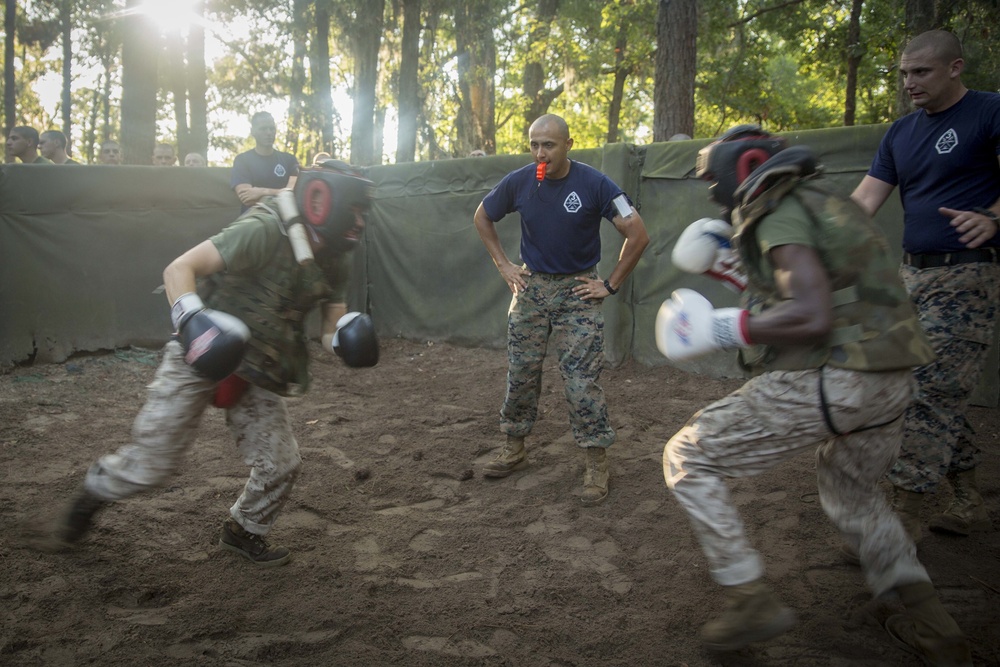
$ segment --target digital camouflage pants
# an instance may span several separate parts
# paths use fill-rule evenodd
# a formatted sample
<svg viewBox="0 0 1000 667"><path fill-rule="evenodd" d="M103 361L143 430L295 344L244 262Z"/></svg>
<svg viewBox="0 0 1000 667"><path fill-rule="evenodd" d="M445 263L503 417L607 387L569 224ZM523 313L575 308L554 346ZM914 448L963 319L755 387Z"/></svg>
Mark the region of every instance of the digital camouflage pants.
<svg viewBox="0 0 1000 667"><path fill-rule="evenodd" d="M506 396L501 411L501 430L510 436L526 436L535 424L542 381L543 366L550 340L554 340L574 437L579 446L607 448L614 443L615 433L610 424L603 390L598 382L604 364L602 300L582 300L571 292L579 284L574 275L597 277L595 270L573 275L534 273L526 277L527 286L512 298L508 316L508 367Z"/></svg>
<svg viewBox="0 0 1000 667"><path fill-rule="evenodd" d="M900 445L903 413L913 393L911 370L868 373L827 367L821 370L765 372L733 393L698 412L665 446L663 461L666 483L688 515L709 563L712 576L721 585L732 586L756 580L763 575L762 559L745 538L743 525L729 495L725 479L754 476L801 452L815 448L818 491L821 506L849 544L858 551L869 587L878 595L900 584L930 580L917 559L915 547L876 484L893 463ZM818 388L821 379L832 424L842 435L834 435L824 421Z"/></svg>
<svg viewBox="0 0 1000 667"><path fill-rule="evenodd" d="M88 471L84 486L88 491L108 501L115 501L162 486L175 473L185 453L194 442L202 415L212 402L216 383L198 374L184 362L180 343L171 340L164 349L163 360L147 390L147 401L135 419L131 443L95 462ZM235 438L237 452L252 471L242 493L230 510L231 516L249 532L262 535L267 533L290 494L300 469L301 461L297 443L292 433L284 398L250 384L237 404L226 411L226 422Z"/></svg>
<svg viewBox="0 0 1000 667"><path fill-rule="evenodd" d="M976 468L980 460L980 450L972 443L971 430L965 417L970 397L977 386L992 342L1000 294L1000 264L970 263L947 268L917 269L904 264L900 269L900 275L917 309L922 327L937 355L936 360L915 370L917 393L907 413L901 455L887 478L897 487L916 492L933 492L944 475Z"/></svg>

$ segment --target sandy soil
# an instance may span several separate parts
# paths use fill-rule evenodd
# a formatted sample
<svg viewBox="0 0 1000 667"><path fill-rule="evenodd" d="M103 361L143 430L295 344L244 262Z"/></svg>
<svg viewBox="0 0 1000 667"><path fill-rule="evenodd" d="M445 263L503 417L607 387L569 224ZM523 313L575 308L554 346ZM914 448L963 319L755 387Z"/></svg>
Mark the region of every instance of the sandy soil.
<svg viewBox="0 0 1000 667"><path fill-rule="evenodd" d="M893 645L879 624L898 603L871 600L858 570L840 561L837 536L817 503L811 456L804 455L760 477L731 483L750 537L766 558L767 578L799 616L798 626L781 638L732 654L707 654L698 644L697 629L719 611L724 597L710 578L686 520L664 485L660 463L663 444L695 410L741 384L736 380L711 380L665 367L650 369L629 363L602 376L619 442L611 449L612 491L606 503L591 509L579 504L584 459L571 440L558 372L547 366L541 419L529 440L531 466L504 480L485 480L478 471L501 441L497 427L505 370L505 352L388 339L376 369L348 370L333 359L316 354L314 390L289 405L305 463L303 476L271 537L295 552L290 566L265 571L216 546L220 525L246 477L218 411L210 410L186 464L168 488L114 505L103 512L93 533L73 553L45 555L27 547L23 535L63 509L92 459L125 443L159 353L136 349L72 358L68 363L16 368L0 376L0 604L0 665L436 665L568 666L573 665L918 665L918 661ZM960 538L929 536L919 550L948 607L972 641L977 665L1000 665L1000 533ZM970 415L987 456L980 477L995 526L1000 519L1000 424L996 409L976 408ZM928 514L949 499L944 492L933 499Z"/></svg>

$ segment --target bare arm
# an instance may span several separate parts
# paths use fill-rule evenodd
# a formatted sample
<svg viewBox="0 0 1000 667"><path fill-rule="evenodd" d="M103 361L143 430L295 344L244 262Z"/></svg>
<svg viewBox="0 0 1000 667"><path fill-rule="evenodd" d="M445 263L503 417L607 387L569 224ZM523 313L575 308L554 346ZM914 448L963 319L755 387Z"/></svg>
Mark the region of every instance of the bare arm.
<svg viewBox="0 0 1000 667"><path fill-rule="evenodd" d="M829 278L815 250L807 246L797 245L784 245L771 250L770 257L775 269L775 278L784 299L781 303L759 315L750 317L748 324L750 339L755 343L770 345L800 345L813 343L823 339L831 330L833 316Z"/></svg>
<svg viewBox="0 0 1000 667"><path fill-rule="evenodd" d="M254 204L264 197L277 194L283 189L293 189L297 176L291 176L285 188L273 188L255 187L247 183L242 183L238 184L233 188L242 204L246 206L250 206Z"/></svg>
<svg viewBox="0 0 1000 667"><path fill-rule="evenodd" d="M505 282L515 295L526 286L525 275L530 275L529 271L520 266L515 264L506 256L495 227L495 223L486 213L481 203L474 214L474 223L479 235Z"/></svg>
<svg viewBox="0 0 1000 667"><path fill-rule="evenodd" d="M939 212L951 218L950 224L961 234L959 240L971 249L979 247L996 236L997 232L1000 231L1000 225L989 216L975 211L962 211L941 207ZM1000 215L1000 198L987 208L996 216ZM1000 155L997 160L1000 162Z"/></svg>
<svg viewBox="0 0 1000 667"><path fill-rule="evenodd" d="M851 199L855 201L865 212L870 217L874 216L888 198L895 186L868 175L866 175L855 189L851 195Z"/></svg>
<svg viewBox="0 0 1000 667"><path fill-rule="evenodd" d="M333 352L332 343L333 337L337 330L337 322L347 313L347 307L345 303L338 302L336 303L327 303L323 305L321 328L321 339L323 349L329 352Z"/></svg>
<svg viewBox="0 0 1000 667"><path fill-rule="evenodd" d="M632 213L627 217L617 216L613 219L613 223L618 231L626 238L619 256L618 262L607 278L608 282L613 289L617 290L634 269L649 243L649 237L643 221L636 209L632 207ZM577 277L581 284L574 288L574 293L584 299L604 298L611 295L604 286L603 280L591 280L585 277Z"/></svg>
<svg viewBox="0 0 1000 667"><path fill-rule="evenodd" d="M226 269L224 260L216 247L210 240L206 240L186 252L171 262L165 269L163 273L164 284L169 302L172 306L178 297L186 293L195 292L197 278L207 276Z"/></svg>

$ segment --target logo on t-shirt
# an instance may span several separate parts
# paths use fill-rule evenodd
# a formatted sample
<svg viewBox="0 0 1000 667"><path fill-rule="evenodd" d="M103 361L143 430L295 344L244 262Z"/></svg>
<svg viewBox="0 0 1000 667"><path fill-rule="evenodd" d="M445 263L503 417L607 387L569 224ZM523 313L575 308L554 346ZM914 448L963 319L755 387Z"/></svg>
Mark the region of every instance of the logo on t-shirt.
<svg viewBox="0 0 1000 667"><path fill-rule="evenodd" d="M577 213L582 207L582 202L578 194L573 190L564 201L564 209L570 213Z"/></svg>
<svg viewBox="0 0 1000 667"><path fill-rule="evenodd" d="M954 129L949 129L936 141L935 148L939 154L946 154L951 152L958 144L958 136Z"/></svg>
<svg viewBox="0 0 1000 667"><path fill-rule="evenodd" d="M274 172L275 176L280 177L284 177L287 173L283 165L279 163L275 167Z"/></svg>

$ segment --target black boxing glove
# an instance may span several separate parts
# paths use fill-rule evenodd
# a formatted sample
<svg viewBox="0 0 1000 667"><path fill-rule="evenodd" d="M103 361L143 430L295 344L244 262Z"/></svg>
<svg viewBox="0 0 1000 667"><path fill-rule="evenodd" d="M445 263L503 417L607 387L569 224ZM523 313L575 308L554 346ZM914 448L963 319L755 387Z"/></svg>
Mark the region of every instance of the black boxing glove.
<svg viewBox="0 0 1000 667"><path fill-rule="evenodd" d="M341 317L337 324L337 331L332 337L330 346L337 355L343 358L346 365L353 367L371 367L377 364L379 356L379 347L372 320L369 315L356 312L350 312Z"/></svg>
<svg viewBox="0 0 1000 667"><path fill-rule="evenodd" d="M171 317L177 336L183 347L185 362L203 375L215 381L220 381L235 371L240 363L250 337L250 330L240 319L226 313L207 309L196 293L186 293L177 298L171 309Z"/></svg>

